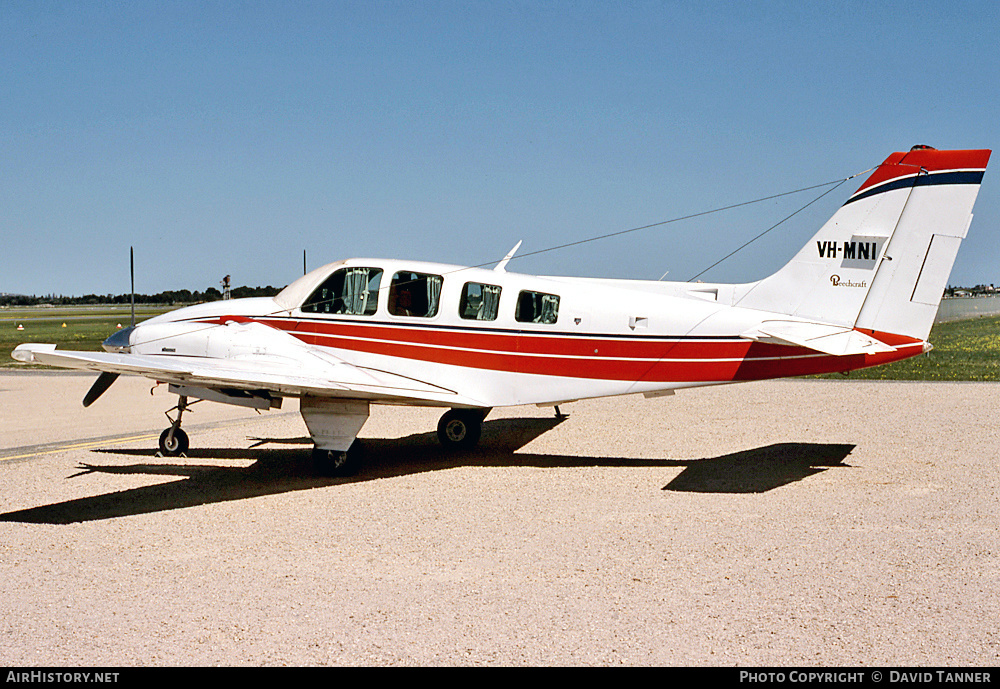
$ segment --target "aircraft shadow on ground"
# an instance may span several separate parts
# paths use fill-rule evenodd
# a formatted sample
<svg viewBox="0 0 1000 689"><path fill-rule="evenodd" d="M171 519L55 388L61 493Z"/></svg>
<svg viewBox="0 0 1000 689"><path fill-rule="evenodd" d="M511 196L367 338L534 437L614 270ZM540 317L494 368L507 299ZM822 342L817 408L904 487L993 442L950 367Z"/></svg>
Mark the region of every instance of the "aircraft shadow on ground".
<svg viewBox="0 0 1000 689"><path fill-rule="evenodd" d="M434 433L423 433L392 440L364 439L365 463L359 475L347 478L326 478L313 475L310 438L252 438L250 448L193 448L186 454L189 459L255 460L250 466L227 467L217 464L195 464L156 457L156 450L97 449L95 453L151 457L157 461L126 465L81 464L79 472L67 478L96 473L177 476L179 480L0 514L0 521L31 523L64 524L115 518L390 477L469 466L562 468L585 467L627 467L684 468L663 490L706 493L761 493L802 479L835 466L846 466L843 461L856 446L845 444L782 443L707 459L640 459L519 453L520 449L565 420L560 418L501 419L484 422L482 442L476 452L451 454L442 450Z"/></svg>

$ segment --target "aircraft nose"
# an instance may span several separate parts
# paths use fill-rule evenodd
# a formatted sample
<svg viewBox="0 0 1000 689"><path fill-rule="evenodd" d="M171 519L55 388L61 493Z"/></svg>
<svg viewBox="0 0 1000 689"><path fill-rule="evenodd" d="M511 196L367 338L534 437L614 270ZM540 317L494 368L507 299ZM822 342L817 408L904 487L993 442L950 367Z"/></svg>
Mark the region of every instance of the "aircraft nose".
<svg viewBox="0 0 1000 689"><path fill-rule="evenodd" d="M117 331L105 340L102 345L107 352L130 352L130 339L131 333L135 330L135 326L130 326Z"/></svg>

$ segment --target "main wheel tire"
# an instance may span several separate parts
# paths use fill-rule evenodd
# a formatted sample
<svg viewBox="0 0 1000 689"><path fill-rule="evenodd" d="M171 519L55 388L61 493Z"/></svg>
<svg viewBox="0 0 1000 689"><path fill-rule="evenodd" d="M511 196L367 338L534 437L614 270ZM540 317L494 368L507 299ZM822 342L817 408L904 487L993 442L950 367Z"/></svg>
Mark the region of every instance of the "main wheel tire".
<svg viewBox="0 0 1000 689"><path fill-rule="evenodd" d="M159 438L159 447L162 454L166 456L177 456L181 454L186 453L189 448L189 439L186 433L179 427L173 429L173 434L171 439L171 428L164 429Z"/></svg>
<svg viewBox="0 0 1000 689"><path fill-rule="evenodd" d="M351 476L357 473L363 463L363 448L361 442L356 438L347 452L314 448L312 452L312 456L315 473L322 476L333 477L344 477Z"/></svg>
<svg viewBox="0 0 1000 689"><path fill-rule="evenodd" d="M469 451L477 445L481 437L483 414L481 410L475 409L452 409L445 413L441 418L438 424L437 433L440 442L445 449L453 451Z"/></svg>

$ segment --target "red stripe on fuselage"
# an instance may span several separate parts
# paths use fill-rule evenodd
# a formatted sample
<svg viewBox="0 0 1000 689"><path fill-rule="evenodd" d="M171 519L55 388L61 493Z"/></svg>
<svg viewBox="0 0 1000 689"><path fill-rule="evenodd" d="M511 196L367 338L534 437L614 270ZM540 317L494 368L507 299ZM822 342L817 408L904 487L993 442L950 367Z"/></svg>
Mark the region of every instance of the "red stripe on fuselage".
<svg viewBox="0 0 1000 689"><path fill-rule="evenodd" d="M464 368L603 380L651 382L710 382L743 381L854 370L907 358L922 352L922 342L902 336L871 331L864 332L900 349L894 352L833 357L802 347L758 343L738 338L719 338L555 335L518 331L492 331L422 326L407 327L383 323L268 318L226 317L206 322L221 323L228 321L257 322L287 332L309 345L329 348L339 353L360 352L449 365Z"/></svg>

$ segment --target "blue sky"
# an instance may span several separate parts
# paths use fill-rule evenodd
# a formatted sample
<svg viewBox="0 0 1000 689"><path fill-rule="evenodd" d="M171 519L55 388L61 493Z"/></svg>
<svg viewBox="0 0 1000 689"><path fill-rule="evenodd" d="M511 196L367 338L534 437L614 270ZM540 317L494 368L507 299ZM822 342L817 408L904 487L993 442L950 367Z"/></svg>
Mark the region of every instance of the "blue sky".
<svg viewBox="0 0 1000 689"><path fill-rule="evenodd" d="M0 292L72 294L128 292L128 246L135 246L138 292L208 288L230 273L235 285L284 285L301 275L303 249L311 267L350 256L405 257L470 265L498 260L520 239L524 253L847 177L917 143L946 148L995 148L1000 132L1000 13L993 2L443 2L61 2L0 0ZM685 280L818 196L819 190L511 262L509 270L539 273ZM861 182L854 179L701 278L731 282L755 280L781 267ZM972 227L952 274L952 284L1000 283L1000 170L987 171Z"/></svg>

